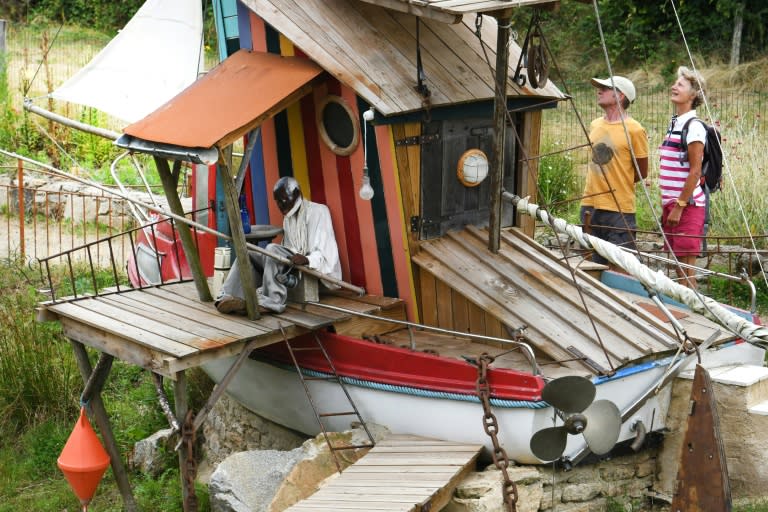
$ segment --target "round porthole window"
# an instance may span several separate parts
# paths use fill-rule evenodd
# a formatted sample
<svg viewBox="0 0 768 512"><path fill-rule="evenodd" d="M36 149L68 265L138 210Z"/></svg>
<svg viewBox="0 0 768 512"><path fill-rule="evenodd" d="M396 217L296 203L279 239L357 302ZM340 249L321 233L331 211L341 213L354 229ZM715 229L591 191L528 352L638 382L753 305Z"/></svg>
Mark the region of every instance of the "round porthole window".
<svg viewBox="0 0 768 512"><path fill-rule="evenodd" d="M488 158L484 152L478 149L471 149L464 152L459 159L457 173L458 178L463 185L467 187L474 187L479 185L487 177L489 168Z"/></svg>
<svg viewBox="0 0 768 512"><path fill-rule="evenodd" d="M347 156L355 150L359 142L359 124L352 110L342 97L328 95L317 108L317 123L322 140L336 155Z"/></svg>

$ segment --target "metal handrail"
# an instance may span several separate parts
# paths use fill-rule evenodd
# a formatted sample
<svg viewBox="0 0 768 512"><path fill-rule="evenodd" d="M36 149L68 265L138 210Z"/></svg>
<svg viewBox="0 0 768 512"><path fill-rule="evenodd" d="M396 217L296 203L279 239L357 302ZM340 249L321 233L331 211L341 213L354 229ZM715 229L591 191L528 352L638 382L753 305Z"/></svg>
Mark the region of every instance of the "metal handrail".
<svg viewBox="0 0 768 512"><path fill-rule="evenodd" d="M520 341L475 334L431 326L408 321L378 316L324 303L308 301L307 304L362 317L391 323L408 327L409 329L414 328L431 331L463 338L468 338L487 341L499 342L505 344L511 344L519 347L530 363L533 375L540 375L541 371L538 367L533 350L529 344ZM521 332L522 328L517 330Z"/></svg>

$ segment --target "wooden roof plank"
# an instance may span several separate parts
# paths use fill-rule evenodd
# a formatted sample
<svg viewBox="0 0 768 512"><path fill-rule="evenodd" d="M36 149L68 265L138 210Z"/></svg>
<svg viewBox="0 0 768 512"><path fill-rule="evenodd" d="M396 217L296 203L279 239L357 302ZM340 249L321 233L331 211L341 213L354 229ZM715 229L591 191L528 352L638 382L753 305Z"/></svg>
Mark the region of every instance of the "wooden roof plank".
<svg viewBox="0 0 768 512"><path fill-rule="evenodd" d="M554 0L427 0L430 9L442 11L455 14L474 13L481 13L504 10L511 8L520 7L538 4L550 3Z"/></svg>
<svg viewBox="0 0 768 512"><path fill-rule="evenodd" d="M295 7L295 3L288 0L241 0L245 5L271 25L275 27L313 60L343 83L351 86L380 112L385 115L393 113L393 107L397 105L394 100L386 95L375 81L366 76L356 62L348 58L341 58L347 56L347 52L327 35L327 30L315 30L310 34L293 16L303 19L303 10L294 13L291 9Z"/></svg>
<svg viewBox="0 0 768 512"><path fill-rule="evenodd" d="M672 340L669 328L645 311L622 299L608 287L593 279L584 272L576 271L581 289L590 299L598 302L596 308L589 310L606 320L605 323L610 325L626 321L639 331L627 340L642 350L652 352L662 351L677 346ZM508 247L515 246L515 254L503 254L508 259L517 259L521 253L530 258L537 259L548 272L561 275L565 279L570 282L572 278L569 271L560 263L554 261L551 254L541 253L519 236L517 232L502 234L503 239ZM560 290L564 299L576 304L577 298L571 294L566 294ZM469 231L481 236L478 230L469 229ZM535 257L537 253L543 256L539 258Z"/></svg>
<svg viewBox="0 0 768 512"><path fill-rule="evenodd" d="M417 111L423 109L423 99L414 89L416 78L414 30L404 31L399 20L395 25L388 20L410 19L412 15L389 10L373 2L361 3L357 0L242 0L245 5L290 40L308 56L344 84L350 86L366 101L385 116ZM449 25L426 19L424 24L442 35L433 38L425 32L421 42L431 94L430 102L433 107L493 99L495 73L489 69L474 31L475 16L467 14L461 24ZM507 90L510 95L549 98L563 98L562 93L550 82L543 88L518 87L511 79L507 81ZM496 23L494 17L484 16L481 32L489 56L495 67ZM514 75L520 49L514 44L510 47L509 78ZM443 61L454 60L461 65L442 67ZM480 57L471 59L473 50Z"/></svg>
<svg viewBox="0 0 768 512"><path fill-rule="evenodd" d="M412 0L408 2L404 2L400 0L360 0L363 2L393 10L410 14L424 18L432 19L445 24L452 24L459 23L461 19L461 14L454 14L438 9L430 8L428 2L421 0Z"/></svg>
<svg viewBox="0 0 768 512"><path fill-rule="evenodd" d="M364 72L398 108L408 109L407 95L393 93L393 91L408 91L408 95L416 96L413 88L416 84L415 38L412 43L405 33L384 30L392 21L391 12L379 9L375 16L366 16L353 7L365 7L364 4L353 3L348 9L315 9L311 16L318 17L320 27L334 27L339 30L326 30L327 35L347 50L344 55ZM391 41L393 37L403 38L398 45L390 44L378 44L382 42ZM409 48L414 48L412 54L404 50ZM312 5L297 2L301 5Z"/></svg>
<svg viewBox="0 0 768 512"><path fill-rule="evenodd" d="M483 82L475 73L467 72L472 68L461 62L457 62L456 55L450 47L435 37L429 30L430 24L441 24L435 21L421 22L419 46L427 86L431 91L430 101L445 103L456 97L478 97L473 91L478 81ZM396 12L388 11L387 16L378 16L375 30L392 34L390 38L404 55L404 67L400 70L393 69L393 73L402 73L403 77L411 77L409 84L411 88L417 85L417 60L416 17ZM367 19L375 15L380 9L368 4L358 2L355 6ZM480 90L481 94L493 93L486 88Z"/></svg>

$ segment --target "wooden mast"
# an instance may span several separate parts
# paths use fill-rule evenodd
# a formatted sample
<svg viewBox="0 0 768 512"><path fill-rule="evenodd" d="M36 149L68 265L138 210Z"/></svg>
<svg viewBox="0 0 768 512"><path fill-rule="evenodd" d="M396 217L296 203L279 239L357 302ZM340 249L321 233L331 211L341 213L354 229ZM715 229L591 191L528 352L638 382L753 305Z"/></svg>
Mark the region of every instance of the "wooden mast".
<svg viewBox="0 0 768 512"><path fill-rule="evenodd" d="M494 111L494 137L490 189L489 214L489 250L497 254L500 246L500 238L502 199L501 200L504 169L504 146L505 140L507 108L506 101L507 75L509 56L508 42L510 33L511 11L507 9L494 14L497 20L497 32Z"/></svg>

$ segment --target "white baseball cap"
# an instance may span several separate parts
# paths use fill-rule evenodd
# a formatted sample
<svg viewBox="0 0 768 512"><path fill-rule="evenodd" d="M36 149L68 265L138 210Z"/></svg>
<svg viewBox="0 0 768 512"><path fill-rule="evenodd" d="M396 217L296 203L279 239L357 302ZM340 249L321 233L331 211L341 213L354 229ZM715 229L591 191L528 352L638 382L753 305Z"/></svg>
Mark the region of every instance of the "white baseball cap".
<svg viewBox="0 0 768 512"><path fill-rule="evenodd" d="M630 102L634 102L636 95L636 90L634 84L628 78L621 76L612 76L613 82L611 82L611 78L600 79L596 78L591 78L591 84L596 87L603 87L612 88L615 86L616 89L625 95Z"/></svg>

